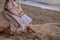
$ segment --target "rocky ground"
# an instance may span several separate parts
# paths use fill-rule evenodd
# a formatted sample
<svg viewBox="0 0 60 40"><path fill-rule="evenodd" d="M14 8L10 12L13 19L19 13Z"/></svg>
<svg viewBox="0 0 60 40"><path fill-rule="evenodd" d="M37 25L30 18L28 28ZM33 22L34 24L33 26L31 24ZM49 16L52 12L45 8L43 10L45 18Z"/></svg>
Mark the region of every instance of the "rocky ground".
<svg viewBox="0 0 60 40"><path fill-rule="evenodd" d="M35 24L37 25L31 25L33 29L34 28L36 31L36 33L34 34L30 34L26 32L26 31L19 34L15 33L17 34L13 36L11 36L6 33L4 34L5 33L1 34L0 32L0 40L60 40L60 23L48 23L41 25Z"/></svg>
<svg viewBox="0 0 60 40"><path fill-rule="evenodd" d="M7 31L3 32L5 33L0 33L0 40L60 40L60 12L51 10L49 10L38 8L31 6L23 5L21 4L22 7L25 13L33 19L32 23L31 24L32 28L36 30L36 33L34 34L30 34L26 32L26 31L19 34L17 34L13 36L11 36L7 34L9 32ZM9 27L9 21L5 18L4 13L0 4L0 9L1 7L0 12L0 31L1 31ZM7 33L6 34L6 32L7 32Z"/></svg>

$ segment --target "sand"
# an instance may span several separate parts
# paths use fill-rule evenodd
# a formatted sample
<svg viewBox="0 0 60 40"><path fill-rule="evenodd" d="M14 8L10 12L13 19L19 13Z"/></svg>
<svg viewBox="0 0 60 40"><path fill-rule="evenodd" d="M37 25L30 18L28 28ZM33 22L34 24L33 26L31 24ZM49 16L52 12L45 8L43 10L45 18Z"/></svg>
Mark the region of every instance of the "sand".
<svg viewBox="0 0 60 40"><path fill-rule="evenodd" d="M31 6L23 5L21 4L22 7L25 13L33 19L32 23L31 24L32 28L36 30L36 33L32 34L25 32L27 31L23 32L22 32L18 34L17 33L13 36L8 35L9 31L9 28L7 31L6 29L4 33L0 33L0 40L60 40L60 12L58 11L49 10L38 8ZM1 31L9 27L9 21L5 18L4 13L2 9L3 9L3 7L1 4L0 7L1 8L0 11L0 31ZM1 6L2 6L2 7L1 7Z"/></svg>

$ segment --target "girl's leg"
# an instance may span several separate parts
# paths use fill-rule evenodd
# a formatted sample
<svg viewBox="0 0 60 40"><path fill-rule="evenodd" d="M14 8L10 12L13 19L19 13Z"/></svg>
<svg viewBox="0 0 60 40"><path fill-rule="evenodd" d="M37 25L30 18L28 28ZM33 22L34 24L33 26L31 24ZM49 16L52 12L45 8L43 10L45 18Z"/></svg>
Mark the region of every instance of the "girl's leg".
<svg viewBox="0 0 60 40"><path fill-rule="evenodd" d="M13 35L14 35L14 25L12 21L10 21L10 33L8 34Z"/></svg>
<svg viewBox="0 0 60 40"><path fill-rule="evenodd" d="M32 29L30 25L28 25L27 28L27 32L34 33L36 33L35 30Z"/></svg>

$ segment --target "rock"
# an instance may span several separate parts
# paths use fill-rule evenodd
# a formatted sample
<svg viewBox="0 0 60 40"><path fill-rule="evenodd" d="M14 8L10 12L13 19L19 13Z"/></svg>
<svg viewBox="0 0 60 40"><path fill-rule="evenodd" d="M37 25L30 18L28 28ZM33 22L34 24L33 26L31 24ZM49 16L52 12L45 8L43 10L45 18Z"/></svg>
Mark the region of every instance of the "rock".
<svg viewBox="0 0 60 40"><path fill-rule="evenodd" d="M43 36L42 37L41 35L42 39L51 40L60 40L60 23L45 23L47 24L43 24L40 29L40 33L41 32Z"/></svg>
<svg viewBox="0 0 60 40"><path fill-rule="evenodd" d="M35 27L35 25L31 26L34 27L34 28L36 31L37 32L34 37L35 37L42 40L60 40L60 23L45 23L47 24L37 25L37 23Z"/></svg>
<svg viewBox="0 0 60 40"><path fill-rule="evenodd" d="M3 12L0 12L0 31L4 31L3 30L8 28L9 26L9 22L5 17Z"/></svg>
<svg viewBox="0 0 60 40"><path fill-rule="evenodd" d="M20 34L22 35L10 37L8 39L14 40L13 39L15 40L16 39L20 40L18 39L24 40L22 39L27 40L60 40L60 23L47 23L45 24L40 25L34 24L36 25L31 25L33 29L34 28L35 29L37 33L33 34L28 34L27 32ZM0 35L0 37L2 40L7 38L4 38L4 34L2 37L3 37L2 39ZM8 23L8 21L6 19L7 22L5 23ZM24 34L24 35L23 36L23 34Z"/></svg>
<svg viewBox="0 0 60 40"><path fill-rule="evenodd" d="M5 1L6 0L0 0L0 31L2 31L7 28L9 27L9 23L7 19L5 17L3 13L3 9Z"/></svg>
<svg viewBox="0 0 60 40"><path fill-rule="evenodd" d="M48 23L43 25L42 24L41 29L44 33L45 34L53 36L60 36L60 23Z"/></svg>

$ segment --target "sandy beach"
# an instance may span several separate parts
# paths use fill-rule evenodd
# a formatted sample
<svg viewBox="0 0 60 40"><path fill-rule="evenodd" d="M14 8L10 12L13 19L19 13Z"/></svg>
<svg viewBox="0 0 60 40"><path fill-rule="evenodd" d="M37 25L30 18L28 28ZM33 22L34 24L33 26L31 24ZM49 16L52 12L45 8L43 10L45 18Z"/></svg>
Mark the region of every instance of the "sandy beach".
<svg viewBox="0 0 60 40"><path fill-rule="evenodd" d="M30 34L26 32L26 31L21 33L17 35L17 34L13 36L8 35L9 29L4 32L6 33L0 33L0 40L60 40L60 12L58 11L49 10L43 9L37 7L25 5L21 4L22 8L26 14L32 18L33 20L31 24L32 28L36 30L37 33L33 34ZM3 9L3 5L1 3L0 5L0 9L1 7L0 12L0 31L1 31L9 27L9 21L5 18L4 13L2 9Z"/></svg>

